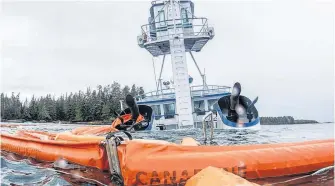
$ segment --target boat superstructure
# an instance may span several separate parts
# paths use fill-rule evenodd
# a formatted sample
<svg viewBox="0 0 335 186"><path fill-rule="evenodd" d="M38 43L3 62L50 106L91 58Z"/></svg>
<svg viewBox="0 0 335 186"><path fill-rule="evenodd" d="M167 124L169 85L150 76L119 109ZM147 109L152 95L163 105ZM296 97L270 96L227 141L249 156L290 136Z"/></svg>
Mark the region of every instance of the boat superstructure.
<svg viewBox="0 0 335 186"><path fill-rule="evenodd" d="M169 89L165 89L159 90L159 93L157 95L157 91L153 91L140 96L140 97L137 103L140 105L148 105L152 107L154 114L154 125L162 129L179 129L179 119L176 107L176 93L174 87ZM192 108L192 115L194 126L198 128L202 126L202 119L208 112L213 111L213 105L223 96L230 94L230 87L224 86L211 85L207 85L207 88L204 89L203 86L190 86L191 98L191 103L190 108ZM215 128L223 128L222 124L218 123L215 123Z"/></svg>
<svg viewBox="0 0 335 186"><path fill-rule="evenodd" d="M214 28L209 26L207 18L201 17L196 17L194 13L194 3L189 0L157 0L151 2L150 15L147 24L141 26L142 33L137 38L139 47L146 49L153 57L157 57L162 56L163 58L158 81L156 79L156 90L154 91L137 96L137 103L140 105L147 105L152 107L154 116L154 128L165 129L176 129L200 127L204 116L210 111L219 111L212 106L222 97L230 95L231 87L227 86L213 85L208 85L206 81L206 75L200 69L194 57L193 52L200 52L209 40L214 39ZM187 55L189 55L197 68L202 79L202 85L195 86L191 86L193 79L188 73ZM170 55L172 65L173 81L162 81L162 73L165 61L167 55ZM220 121L214 124L215 128L225 128L225 123L223 119L219 119ZM222 116L215 114L221 118Z"/></svg>

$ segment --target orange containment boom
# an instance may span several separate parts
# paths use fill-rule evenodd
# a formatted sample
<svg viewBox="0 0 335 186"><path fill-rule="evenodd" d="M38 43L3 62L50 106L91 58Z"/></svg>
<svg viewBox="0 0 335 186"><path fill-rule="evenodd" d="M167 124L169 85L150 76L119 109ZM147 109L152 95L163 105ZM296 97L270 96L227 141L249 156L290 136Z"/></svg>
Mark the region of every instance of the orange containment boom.
<svg viewBox="0 0 335 186"><path fill-rule="evenodd" d="M103 136L85 135L76 135L70 132L56 133L52 133L33 131L18 131L16 135L5 134L1 134L1 146L2 150L11 152L45 161L55 161L62 158L70 162L85 166L94 167L103 170L109 170L118 168L118 172L122 177L125 185L170 185L178 184L185 185L186 181L203 169L209 166L213 166L235 174L243 178L250 180L260 178L278 177L285 176L309 173L334 164L334 139L309 141L304 142L269 144L225 146L200 146L193 138L184 138L181 145L159 140L132 140L124 141L119 145L110 145L114 138L108 141ZM113 162L115 159L117 163Z"/></svg>
<svg viewBox="0 0 335 186"><path fill-rule="evenodd" d="M295 143L233 146L194 146L194 144L187 146L172 144L147 144L134 141L130 141L125 145L120 145L123 149L121 154L120 164L125 185L152 185L185 184L188 179L203 169L209 166L214 166L248 179L275 177L300 174L312 172L334 164L334 140L323 140Z"/></svg>
<svg viewBox="0 0 335 186"><path fill-rule="evenodd" d="M63 140L57 141L52 139L54 135L52 134L48 135L41 132L35 133L22 132L19 134L23 137L5 134L1 134L1 148L6 151L15 153L24 156L34 158L40 160L46 161L53 162L61 158L65 159L70 162L75 163L86 166L95 167L102 170L108 170L108 162L104 146L101 143L101 139L97 139L83 140L83 142L79 142L74 140L69 140L65 141Z"/></svg>

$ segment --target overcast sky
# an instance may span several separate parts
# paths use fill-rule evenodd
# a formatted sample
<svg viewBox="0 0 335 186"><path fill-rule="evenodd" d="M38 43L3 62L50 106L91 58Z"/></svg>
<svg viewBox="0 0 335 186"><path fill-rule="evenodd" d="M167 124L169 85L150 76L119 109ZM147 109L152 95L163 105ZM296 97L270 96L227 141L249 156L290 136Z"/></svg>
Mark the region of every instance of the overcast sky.
<svg viewBox="0 0 335 186"><path fill-rule="evenodd" d="M216 36L199 52L194 55L201 69L206 69L207 83L232 86L238 80L242 86L242 93L252 99L259 95L257 107L261 116L275 116L290 115L302 119L315 119L319 121L334 121L334 64L333 60L334 28L333 6L330 0L275 0L271 1L195 1L195 15L199 17L208 17L210 25L214 27ZM66 92L74 92L99 85L103 86L117 81L123 85L132 85L143 86L147 92L155 89L155 84L151 54L137 45L137 36L141 33L140 26L147 23L151 1L91 1L73 2L55 1L51 2L27 1L12 1L3 1L2 8L1 34L2 38L1 53L1 92L20 92L21 96L30 98L32 94L40 96L50 93L56 96ZM191 60L188 56L189 73L195 79L195 83L201 83L201 78ZM172 79L170 56L168 56L163 78L167 80ZM157 75L162 57L155 59Z"/></svg>

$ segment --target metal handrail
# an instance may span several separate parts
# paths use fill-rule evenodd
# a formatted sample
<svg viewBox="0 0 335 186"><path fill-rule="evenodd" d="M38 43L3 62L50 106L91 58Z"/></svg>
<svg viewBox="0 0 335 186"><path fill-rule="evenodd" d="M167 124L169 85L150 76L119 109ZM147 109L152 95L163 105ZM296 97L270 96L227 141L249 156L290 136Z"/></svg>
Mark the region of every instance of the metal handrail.
<svg viewBox="0 0 335 186"><path fill-rule="evenodd" d="M214 126L213 119L213 113L214 112L210 111L202 118L203 129L205 142L207 138L207 125L206 120L209 116L210 118L211 128L210 141L212 141L213 137Z"/></svg>
<svg viewBox="0 0 335 186"><path fill-rule="evenodd" d="M175 93L173 88L169 89L163 89L162 94L161 91L154 91L139 95L136 96L136 98L140 101L146 99L152 99L169 98L173 99L175 97ZM230 92L230 88L220 88L218 89L199 90L191 90L191 95L192 97L201 95L202 96L212 94L228 93ZM165 90L170 90L168 91Z"/></svg>
<svg viewBox="0 0 335 186"><path fill-rule="evenodd" d="M227 86L213 85L207 85L208 89L228 89L232 87ZM193 86L189 87L192 89L190 90L195 90L195 89L199 88L203 90L207 90L205 89L203 89L203 85L195 85L197 86Z"/></svg>
<svg viewBox="0 0 335 186"><path fill-rule="evenodd" d="M200 29L199 33L201 33L201 32L204 28L204 27L206 24L208 28L208 25L207 20L206 18L204 25L203 23L203 27ZM199 35L198 33L197 35Z"/></svg>
<svg viewBox="0 0 335 186"><path fill-rule="evenodd" d="M214 90L226 90L226 92L230 92L229 91L231 87L227 86L211 85L207 85L208 89L203 89L203 87L204 86L201 85L197 86L191 86L191 93L200 92L210 92ZM173 88L169 88L171 89L161 89L163 90L156 92L158 91L153 91L142 94L137 96L139 98L141 98L143 96L147 97L160 96L164 96L173 95L175 93L175 89ZM163 94L160 94L160 92L163 92ZM201 87L202 89L200 89Z"/></svg>
<svg viewBox="0 0 335 186"><path fill-rule="evenodd" d="M148 24L143 25L141 26L142 34L143 35L144 35L146 41L144 42L148 42L160 40L160 38L163 38L171 35L172 34L167 34L161 35L154 37L150 34L155 34L164 32L165 31L160 31L161 28L164 28L169 29L170 26L173 26L173 24L168 24L168 23L173 21L173 19L167 19L169 20L159 21L154 21ZM184 30L186 26L191 26L192 30L193 29L201 28L198 30L200 31L194 30L190 33L194 36L206 35L207 33L206 29L208 28L208 22L207 18L199 17L201 18L188 18L188 22L186 23L183 22L184 19L175 19L175 21L181 21L175 26L179 27L179 26ZM164 22L166 24L163 26L157 26L156 28L156 24L159 24ZM197 20L201 21L198 25ZM195 23L192 22L195 21ZM155 29L152 28L155 27Z"/></svg>
<svg viewBox="0 0 335 186"><path fill-rule="evenodd" d="M141 26L142 31L143 31L145 32L143 28L143 27L147 27L154 24L164 22L173 21L173 19L167 19L169 20L159 21L155 21L148 24L145 24ZM188 20L203 20L201 21L205 20L205 23L203 24L201 24L201 26L206 25L204 24L208 25L207 21L208 19L204 17L200 17L196 18L188 18ZM177 21L183 20L185 19L174 19ZM198 26L200 26L199 24Z"/></svg>

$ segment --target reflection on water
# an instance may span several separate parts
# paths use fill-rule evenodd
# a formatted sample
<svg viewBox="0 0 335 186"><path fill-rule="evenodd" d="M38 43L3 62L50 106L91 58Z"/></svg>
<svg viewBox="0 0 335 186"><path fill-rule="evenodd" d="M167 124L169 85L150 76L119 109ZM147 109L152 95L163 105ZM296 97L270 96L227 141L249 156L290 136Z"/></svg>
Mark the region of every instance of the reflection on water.
<svg viewBox="0 0 335 186"><path fill-rule="evenodd" d="M50 163L42 162L29 158L24 158L14 154L5 152L1 152L1 174L2 186L11 185L86 185L111 185L110 182L109 174L93 168L89 168L76 165L69 164L63 160ZM214 143L220 145L253 144L287 142L293 142L309 140L324 139L334 138L334 124L307 124L305 125L290 125L268 126L262 126L262 131L230 130L214 130ZM273 186L294 185L310 186L321 185L334 185L334 166L314 174L294 176L290 176L283 178L274 178L262 180L252 180L260 184L272 183ZM182 130L160 131L141 132L133 133L134 138L145 139L156 139L179 143L183 137L192 137L203 144L204 140L201 129L193 129L191 130ZM1 133L14 133L16 129L39 130L53 132L59 132L73 129L80 125L39 124L25 124L27 125L12 127L1 127Z"/></svg>

